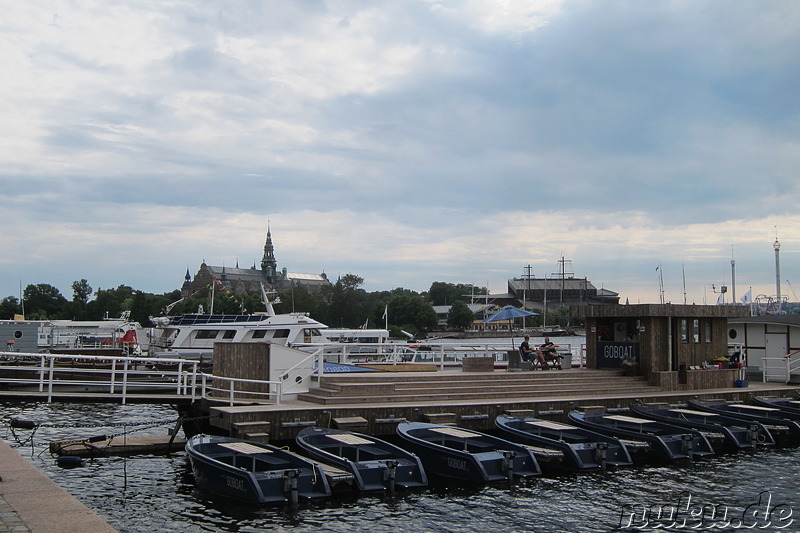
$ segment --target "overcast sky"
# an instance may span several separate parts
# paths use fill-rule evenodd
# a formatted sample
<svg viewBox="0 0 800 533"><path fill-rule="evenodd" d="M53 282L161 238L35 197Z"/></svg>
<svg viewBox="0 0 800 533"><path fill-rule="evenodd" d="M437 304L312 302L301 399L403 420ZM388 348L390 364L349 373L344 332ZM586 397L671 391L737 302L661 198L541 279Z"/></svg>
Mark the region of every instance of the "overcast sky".
<svg viewBox="0 0 800 533"><path fill-rule="evenodd" d="M20 286L49 282L71 300L71 282L85 277L96 291L124 284L155 294L179 288L187 268L194 274L201 263L248 267L261 260L267 228L271 227L279 267L298 273L358 274L369 292L403 287L423 292L435 281L488 285L493 294L507 291L506 280L526 273L550 277L561 257L571 260L574 273L635 303L658 303L660 271L667 301L681 302L693 303L717 303L711 286L731 285L731 259L735 259L737 300L752 286L752 294L776 295L774 239L780 240L782 293L797 301L800 280L800 2L767 0L605 1L558 0L445 2L125 0L39 1L4 2L0 24L0 194L4 224L0 237L0 296L19 296Z"/></svg>

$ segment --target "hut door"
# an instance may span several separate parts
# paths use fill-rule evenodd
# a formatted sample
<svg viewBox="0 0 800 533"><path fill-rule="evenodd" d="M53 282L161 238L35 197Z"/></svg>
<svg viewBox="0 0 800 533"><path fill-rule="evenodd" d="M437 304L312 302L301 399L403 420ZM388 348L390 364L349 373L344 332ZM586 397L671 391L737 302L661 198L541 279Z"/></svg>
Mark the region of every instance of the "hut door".
<svg viewBox="0 0 800 533"><path fill-rule="evenodd" d="M765 356L763 363L765 381L778 382L786 382L787 378L786 371L786 367L784 357L788 353L786 333L768 333L766 335L766 345Z"/></svg>

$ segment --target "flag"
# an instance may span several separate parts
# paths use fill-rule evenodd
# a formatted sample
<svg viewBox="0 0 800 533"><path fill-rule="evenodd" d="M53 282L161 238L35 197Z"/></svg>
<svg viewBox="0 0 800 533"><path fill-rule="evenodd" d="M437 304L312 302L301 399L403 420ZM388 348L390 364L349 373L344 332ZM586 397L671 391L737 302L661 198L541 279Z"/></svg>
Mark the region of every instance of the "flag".
<svg viewBox="0 0 800 533"><path fill-rule="evenodd" d="M749 289L744 295L741 299L741 301L744 305L748 305L753 302L752 301L752 289Z"/></svg>
<svg viewBox="0 0 800 533"><path fill-rule="evenodd" d="M723 303L723 293L720 293L720 295L718 297L716 305L722 305Z"/></svg>
<svg viewBox="0 0 800 533"><path fill-rule="evenodd" d="M388 314L388 303L385 307L384 314L383 312L382 318L385 319L387 318Z"/></svg>

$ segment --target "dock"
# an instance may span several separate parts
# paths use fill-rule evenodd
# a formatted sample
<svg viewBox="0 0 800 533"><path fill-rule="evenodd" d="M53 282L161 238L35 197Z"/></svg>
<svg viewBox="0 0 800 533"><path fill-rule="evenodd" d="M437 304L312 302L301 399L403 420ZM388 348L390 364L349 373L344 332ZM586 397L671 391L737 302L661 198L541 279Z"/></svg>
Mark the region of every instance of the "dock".
<svg viewBox="0 0 800 533"><path fill-rule="evenodd" d="M87 532L102 533L116 533L116 529L112 527L102 518L60 487L47 476L5 442L0 439L0 531L5 532L62 533Z"/></svg>

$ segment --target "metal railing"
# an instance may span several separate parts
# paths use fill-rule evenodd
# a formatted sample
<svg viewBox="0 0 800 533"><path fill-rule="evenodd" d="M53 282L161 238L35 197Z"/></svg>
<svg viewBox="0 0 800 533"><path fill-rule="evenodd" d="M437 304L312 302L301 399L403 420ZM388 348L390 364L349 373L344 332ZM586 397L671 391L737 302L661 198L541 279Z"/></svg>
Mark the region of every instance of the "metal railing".
<svg viewBox="0 0 800 533"><path fill-rule="evenodd" d="M800 350L791 352L784 357L786 372L785 383L788 384L791 380L794 375L800 375L800 357L794 357L800 355Z"/></svg>
<svg viewBox="0 0 800 533"><path fill-rule="evenodd" d="M175 358L152 358L9 352L0 352L0 385L10 390L36 392L45 396L48 402L52 402L54 396L61 392L70 392L119 397L124 405L134 392L138 397L152 395L154 399L163 397L165 392L193 401L202 398L227 401L231 406L235 403L259 401L281 403L285 394L309 377L307 369L303 367L304 360L282 374L280 380L276 381L223 377L202 372L200 361ZM308 356L321 359L321 351Z"/></svg>

